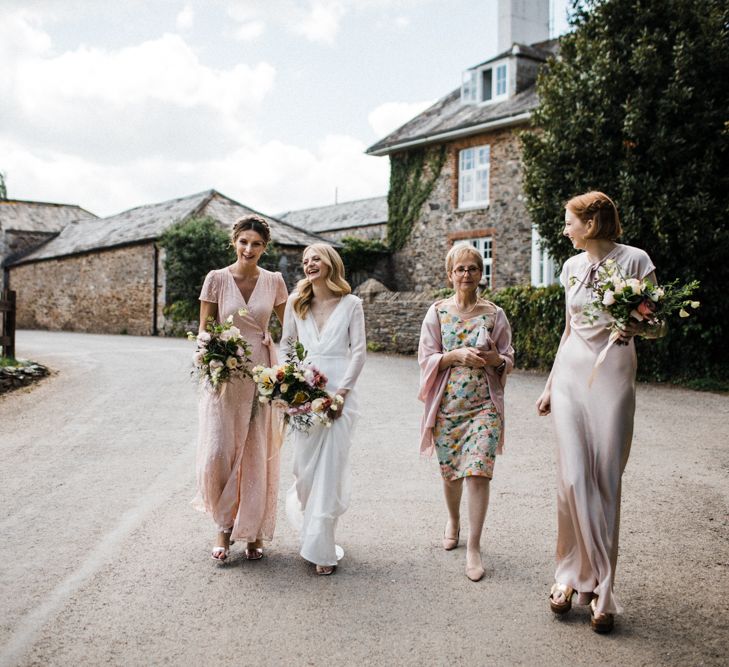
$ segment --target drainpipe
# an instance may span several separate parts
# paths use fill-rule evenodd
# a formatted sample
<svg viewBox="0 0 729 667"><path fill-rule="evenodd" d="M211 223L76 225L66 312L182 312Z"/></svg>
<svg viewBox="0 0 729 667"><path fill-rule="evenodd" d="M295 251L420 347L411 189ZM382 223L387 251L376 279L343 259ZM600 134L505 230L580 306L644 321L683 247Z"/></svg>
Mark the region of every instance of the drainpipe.
<svg viewBox="0 0 729 667"><path fill-rule="evenodd" d="M153 242L153 290L152 323L152 335L157 337L158 333L157 319L158 297L158 291L159 275L158 277L159 249L157 243Z"/></svg>

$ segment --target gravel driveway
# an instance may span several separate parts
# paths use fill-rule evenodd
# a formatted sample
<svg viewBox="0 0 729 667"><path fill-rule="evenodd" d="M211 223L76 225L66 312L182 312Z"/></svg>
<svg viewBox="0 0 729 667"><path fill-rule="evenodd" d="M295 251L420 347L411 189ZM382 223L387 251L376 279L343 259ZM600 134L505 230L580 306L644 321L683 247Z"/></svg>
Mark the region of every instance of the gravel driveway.
<svg viewBox="0 0 729 667"><path fill-rule="evenodd" d="M553 618L546 603L552 575L555 531L554 439L550 421L536 417L534 406L545 376L516 372L507 386L507 452L497 463L483 547L487 576L475 585L464 576L465 548L445 553L440 546L445 517L436 462L418 459L417 365L412 358L370 354L361 382L365 410L353 450L353 501L337 535L347 554L334 577L321 578L297 556L296 542L280 511L276 539L261 562L246 562L235 544L229 564L220 568L208 558L214 530L208 518L192 510L196 398L188 373L190 343L176 339L20 331L17 352L59 371L36 387L0 397L0 653L0 665L436 665L727 665L729 610L729 397L641 384L632 454L624 479L621 551L616 591L626 609L612 636L591 633L587 608L579 608L563 620ZM290 484L291 450L284 449L282 487Z"/></svg>

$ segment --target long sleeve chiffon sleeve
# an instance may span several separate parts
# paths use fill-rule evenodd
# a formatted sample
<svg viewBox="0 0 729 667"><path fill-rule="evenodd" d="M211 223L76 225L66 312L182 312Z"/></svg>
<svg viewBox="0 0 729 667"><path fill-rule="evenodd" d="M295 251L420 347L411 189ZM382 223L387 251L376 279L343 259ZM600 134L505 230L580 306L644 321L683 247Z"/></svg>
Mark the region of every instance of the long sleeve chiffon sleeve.
<svg viewBox="0 0 729 667"><path fill-rule="evenodd" d="M363 368L366 358L366 345L365 322L363 309L361 301L358 299L352 310L351 317L348 330L349 334L351 358L343 379L338 389L352 390Z"/></svg>

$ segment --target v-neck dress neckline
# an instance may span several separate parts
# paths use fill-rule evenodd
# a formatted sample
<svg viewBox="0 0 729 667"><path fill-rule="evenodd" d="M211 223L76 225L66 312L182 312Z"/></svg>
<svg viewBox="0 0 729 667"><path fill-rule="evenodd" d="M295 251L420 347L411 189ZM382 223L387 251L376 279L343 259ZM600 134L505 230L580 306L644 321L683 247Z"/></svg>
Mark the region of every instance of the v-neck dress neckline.
<svg viewBox="0 0 729 667"><path fill-rule="evenodd" d="M235 278L230 268L231 267L226 267L226 271L232 280L234 285L244 304L248 307L257 289L263 275L263 271L259 268L259 272L257 280L251 293L248 299L245 298L242 292L236 283Z"/></svg>
<svg viewBox="0 0 729 667"><path fill-rule="evenodd" d="M321 340L323 335L327 330L330 322L336 313L344 299L344 296L341 296L337 304L334 308L325 322L320 332L320 330L313 313L311 313L312 321L316 333L319 340Z"/></svg>

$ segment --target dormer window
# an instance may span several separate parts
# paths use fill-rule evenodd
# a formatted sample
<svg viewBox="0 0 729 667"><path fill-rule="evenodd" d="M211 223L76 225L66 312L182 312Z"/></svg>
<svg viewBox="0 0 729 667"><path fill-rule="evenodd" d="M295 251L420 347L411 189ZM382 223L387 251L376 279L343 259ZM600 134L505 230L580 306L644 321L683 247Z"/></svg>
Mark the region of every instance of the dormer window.
<svg viewBox="0 0 729 667"><path fill-rule="evenodd" d="M465 71L463 75L461 94L462 103L489 103L506 99L508 92L508 71L506 61Z"/></svg>

